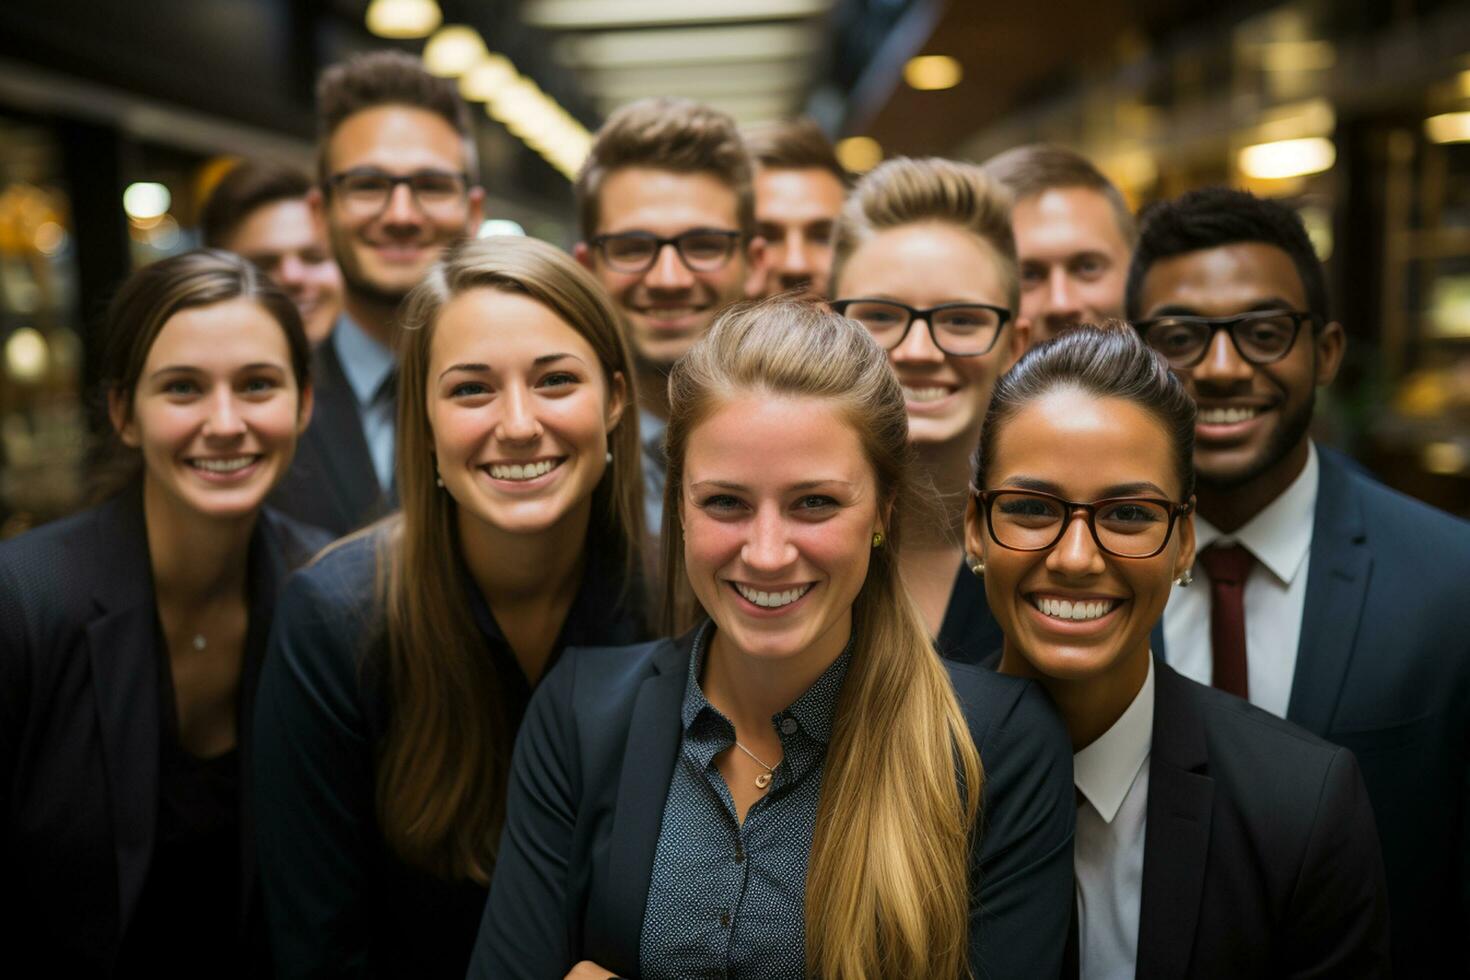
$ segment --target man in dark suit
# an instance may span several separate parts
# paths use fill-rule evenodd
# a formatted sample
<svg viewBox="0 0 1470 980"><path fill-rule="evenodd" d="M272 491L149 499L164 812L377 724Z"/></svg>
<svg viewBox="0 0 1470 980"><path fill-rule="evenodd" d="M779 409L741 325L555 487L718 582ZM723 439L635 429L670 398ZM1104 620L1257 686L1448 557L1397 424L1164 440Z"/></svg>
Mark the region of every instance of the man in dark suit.
<svg viewBox="0 0 1470 980"><path fill-rule="evenodd" d="M324 229L344 279L343 311L329 339L317 348L313 370L316 404L312 422L301 440L290 472L271 498L272 505L299 519L342 536L384 513L392 505L396 403L396 319L400 303L452 243L474 233L481 221L482 199L468 114L452 81L429 75L418 60L402 53L385 51L360 56L326 71L318 85L319 182L308 197L315 218Z"/></svg>
<svg viewBox="0 0 1470 980"><path fill-rule="evenodd" d="M1299 218L1285 206L1238 191L1210 189L1184 195L1145 213L1128 280L1127 311L1149 343L1166 358L1199 404L1195 454L1198 484L1196 587L1174 590L1152 649L1185 676L1230 691L1343 747L1356 755L1374 809L1388 880L1394 964L1399 976L1464 976L1468 967L1463 929L1470 920L1470 570L1470 526L1385 488L1340 456L1315 447L1308 436L1316 388L1333 380L1346 343L1341 325L1328 319L1321 266Z"/></svg>

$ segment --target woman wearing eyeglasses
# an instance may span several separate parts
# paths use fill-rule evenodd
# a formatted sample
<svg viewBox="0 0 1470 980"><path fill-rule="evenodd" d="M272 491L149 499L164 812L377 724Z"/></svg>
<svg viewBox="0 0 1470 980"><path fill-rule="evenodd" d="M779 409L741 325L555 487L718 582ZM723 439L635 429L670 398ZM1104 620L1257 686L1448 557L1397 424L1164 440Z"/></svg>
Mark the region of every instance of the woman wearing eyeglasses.
<svg viewBox="0 0 1470 980"><path fill-rule="evenodd" d="M1000 632L985 603L983 588L967 569L961 541L965 497L972 454L995 379L1015 361L1025 346L1025 329L1014 322L1020 287L1007 191L976 167L947 160L897 158L878 167L858 182L837 223L833 269L833 309L864 325L885 349L902 386L921 483L932 487L931 507L908 518L900 572L943 656L975 663L999 647Z"/></svg>
<svg viewBox="0 0 1470 980"><path fill-rule="evenodd" d="M1373 816L1353 755L1230 695L1189 681L1152 657L1148 641L1176 580L1186 585L1193 558L1193 403L1178 381L1129 327L1078 329L1029 353L997 383L983 428L966 525L966 546L978 557L991 607L1005 634L1000 671L1041 681L1057 705L1072 739L1077 794L1075 942L1068 943L1082 977L1375 977L1388 975L1387 912L1383 871Z"/></svg>

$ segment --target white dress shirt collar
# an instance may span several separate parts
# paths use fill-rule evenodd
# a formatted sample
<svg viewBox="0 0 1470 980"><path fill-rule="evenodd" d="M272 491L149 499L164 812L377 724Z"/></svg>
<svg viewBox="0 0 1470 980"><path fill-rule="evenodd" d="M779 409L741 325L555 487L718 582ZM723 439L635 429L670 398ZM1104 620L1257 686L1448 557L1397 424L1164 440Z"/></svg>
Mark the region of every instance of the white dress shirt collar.
<svg viewBox="0 0 1470 980"><path fill-rule="evenodd" d="M1238 542L1282 583L1290 583L1303 566L1311 545L1319 480L1319 461L1314 445L1309 441L1308 459L1302 471L1286 490L1233 534L1226 535L1198 514L1195 518L1196 550L1201 551L1217 541Z"/></svg>
<svg viewBox="0 0 1470 980"><path fill-rule="evenodd" d="M1111 823L1150 752L1154 712L1154 676L1153 657L1150 652L1146 679L1131 704L1105 733L1089 745L1074 754L1074 784L1107 823Z"/></svg>

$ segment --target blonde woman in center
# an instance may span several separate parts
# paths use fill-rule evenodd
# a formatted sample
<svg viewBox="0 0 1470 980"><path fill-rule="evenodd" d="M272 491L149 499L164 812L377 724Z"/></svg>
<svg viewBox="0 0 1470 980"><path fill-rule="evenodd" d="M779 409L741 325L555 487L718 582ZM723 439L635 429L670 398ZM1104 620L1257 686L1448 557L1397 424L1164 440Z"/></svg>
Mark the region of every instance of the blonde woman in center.
<svg viewBox="0 0 1470 980"><path fill-rule="evenodd" d="M896 544L913 497L904 399L882 350L858 324L806 304L778 300L729 310L671 371L664 564L670 609L693 606L692 630L642 647L570 650L534 695L514 754L500 859L470 969L473 978L784 978L1045 977L1058 975L1067 932L1074 812L1067 738L1046 699L1034 684L939 659L898 571Z"/></svg>
<svg viewBox="0 0 1470 980"><path fill-rule="evenodd" d="M1025 350L1029 327L1017 322L1019 284L1009 191L973 165L946 160L896 158L877 167L858 182L837 223L832 282L835 310L867 327L886 353L902 388L919 477L935 506L908 516L899 571L943 657L975 664L1000 647L1003 636L986 603L983 584L972 573L961 546L971 460L994 383Z"/></svg>

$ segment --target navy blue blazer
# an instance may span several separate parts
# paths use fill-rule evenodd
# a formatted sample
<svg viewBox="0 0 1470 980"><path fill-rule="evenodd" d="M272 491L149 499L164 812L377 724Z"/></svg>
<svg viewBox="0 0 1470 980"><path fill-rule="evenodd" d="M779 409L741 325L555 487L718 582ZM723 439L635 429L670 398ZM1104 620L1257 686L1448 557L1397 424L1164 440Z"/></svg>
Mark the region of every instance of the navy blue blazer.
<svg viewBox="0 0 1470 980"><path fill-rule="evenodd" d="M136 487L95 507L0 544L0 847L0 924L6 964L35 963L56 977L109 975L151 867L158 803L160 732L158 622L140 491ZM325 534L264 510L251 543L249 630L263 640L281 581L328 540ZM252 708L264 642L248 643L239 689L240 763L245 773L252 748ZM254 850L248 780L241 778L242 919L250 907Z"/></svg>
<svg viewBox="0 0 1470 980"><path fill-rule="evenodd" d="M471 978L558 978L583 958L630 978L639 974L639 944L662 816L682 735L680 713L694 634L631 647L569 650L533 696L514 752L505 831L469 974ZM971 963L978 978L1049 977L1059 974L1073 888L1072 841L1075 818L1070 743L1045 694L1034 684L967 665L946 664L985 768L982 835L974 854L979 887L971 922Z"/></svg>
<svg viewBox="0 0 1470 980"><path fill-rule="evenodd" d="M1387 875L1395 973L1405 977L1470 976L1465 930L1470 921L1470 524L1428 507L1374 481L1336 453L1319 447L1320 478L1299 647L1287 720L1355 754L1373 806ZM1161 627L1152 636L1155 655L1167 658Z"/></svg>

